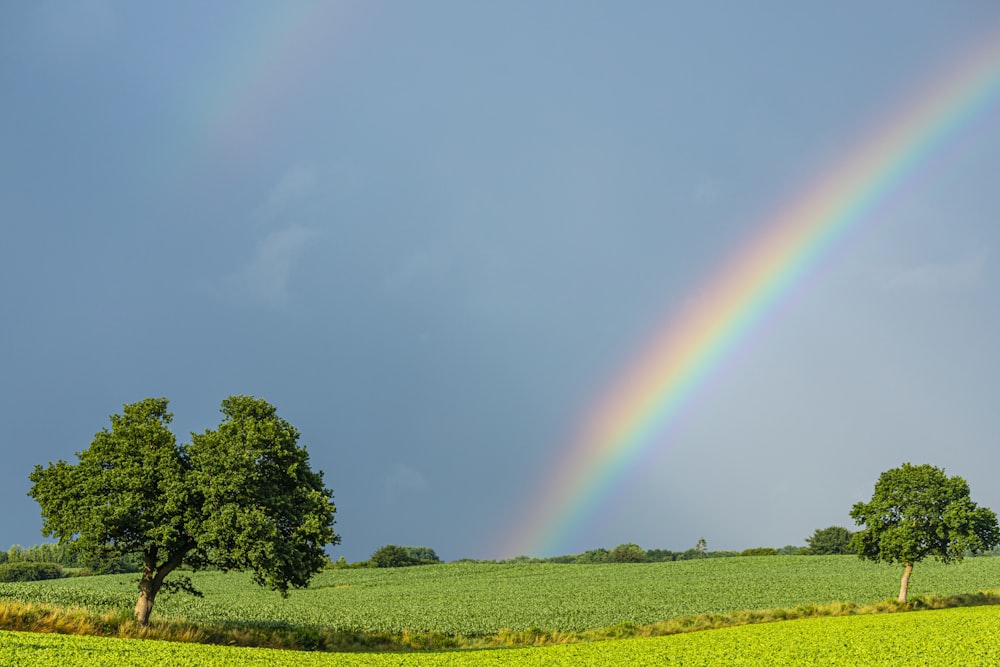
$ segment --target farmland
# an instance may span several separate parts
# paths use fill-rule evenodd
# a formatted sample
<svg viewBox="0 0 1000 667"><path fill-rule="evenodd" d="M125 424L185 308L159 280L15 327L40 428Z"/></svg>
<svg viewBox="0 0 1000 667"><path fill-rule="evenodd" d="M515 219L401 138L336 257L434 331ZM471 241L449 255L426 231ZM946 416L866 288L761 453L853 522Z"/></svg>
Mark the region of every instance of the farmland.
<svg viewBox="0 0 1000 667"><path fill-rule="evenodd" d="M198 634L198 628L235 628L251 639L235 644L309 647L308 643L282 643L281 637L309 637L313 629L344 632L350 649L512 645L525 647L446 651L321 654L147 640L119 639L115 635L134 636L135 628L119 631L110 623L101 637L17 632L0 632L0 665L110 665L141 661L146 664L377 665L687 664L873 664L906 661L919 654L923 665L950 664L960 655L962 664L998 664L996 643L982 640L1000 631L997 606L858 616L853 606L829 604L838 601L869 605L890 598L898 586L899 568L844 557L773 556L714 559L642 564L586 565L460 563L406 568L325 570L308 587L285 598L255 586L245 574L213 572L188 573L205 596L165 595L156 601L153 623L190 623L194 629L143 636L229 643L217 634ZM135 598L135 574L0 584L0 610L21 604L83 609L127 619ZM912 596L953 595L1000 588L1000 558L971 558L959 564L920 563L912 583ZM722 627L713 631L656 636L698 627ZM279 641L259 642L253 638L279 631ZM315 646L338 647L326 634ZM559 642L598 638L606 641L563 644ZM72 619L61 631L76 632ZM52 629L28 624L21 629Z"/></svg>
<svg viewBox="0 0 1000 667"><path fill-rule="evenodd" d="M484 564L462 563L411 568L328 570L316 576L308 590L294 590L287 599L253 585L247 576L236 573L193 573L192 580L205 596L165 595L157 600L153 616L181 618L198 623L322 627L355 632L400 633L407 630L469 636L533 628L554 631L576 631L625 623L646 624L682 616L753 609L785 608L838 601L869 603L892 597L898 588L899 568L865 562L850 556L807 557L793 556L713 559L660 563L576 566L545 564ZM136 594L135 575L116 575L0 585L0 599L83 607L97 611L133 608ZM948 566L931 561L920 564L914 572L911 595L948 595L1000 588L1000 558L976 558Z"/></svg>
<svg viewBox="0 0 1000 667"><path fill-rule="evenodd" d="M516 649L410 654L340 654L336 655L184 644L180 643L41 634L0 632L0 664L36 667L116 666L121 664L222 666L235 664L267 667L340 665L349 666L381 666L548 665L586 666L611 664L708 666L721 664L750 667L783 664L857 665L861 664L1000 665L1000 643L985 640L1000 635L1000 614L990 606L884 615L810 619L746 626L664 637Z"/></svg>

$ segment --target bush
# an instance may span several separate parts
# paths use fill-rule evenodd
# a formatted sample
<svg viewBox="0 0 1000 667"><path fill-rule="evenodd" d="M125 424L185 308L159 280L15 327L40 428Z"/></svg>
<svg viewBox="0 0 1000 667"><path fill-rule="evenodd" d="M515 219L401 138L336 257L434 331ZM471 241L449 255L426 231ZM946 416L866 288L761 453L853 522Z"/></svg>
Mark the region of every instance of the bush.
<svg viewBox="0 0 1000 667"><path fill-rule="evenodd" d="M552 557L545 559L545 562L557 564L571 564L576 563L579 556L575 554L567 554L569 555L564 555Z"/></svg>
<svg viewBox="0 0 1000 667"><path fill-rule="evenodd" d="M54 563L14 562L0 564L0 582L25 582L60 578L63 573L62 567Z"/></svg>
<svg viewBox="0 0 1000 667"><path fill-rule="evenodd" d="M336 562L328 557L325 565L324 566L325 569L347 569L349 566L344 556L340 556Z"/></svg>
<svg viewBox="0 0 1000 667"><path fill-rule="evenodd" d="M754 548L750 548L740 552L740 556L770 556L777 555L778 553L777 549L769 547L756 547Z"/></svg>

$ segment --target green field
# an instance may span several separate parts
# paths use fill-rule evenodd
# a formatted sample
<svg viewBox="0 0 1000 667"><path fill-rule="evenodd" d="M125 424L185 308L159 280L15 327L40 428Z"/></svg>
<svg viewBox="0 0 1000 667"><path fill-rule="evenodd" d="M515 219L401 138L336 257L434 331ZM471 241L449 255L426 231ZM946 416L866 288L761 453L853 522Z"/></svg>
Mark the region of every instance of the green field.
<svg viewBox="0 0 1000 667"><path fill-rule="evenodd" d="M463 637L470 641L429 643L438 646L520 645L529 647L412 652L319 653L42 633L0 632L0 666L151 665L592 665L622 664L695 665L861 664L1000 665L1000 607L989 606L889 614L814 618L760 623L764 620L840 613L844 606L813 607L833 602L872 603L895 597L900 568L870 563L851 556L809 557L805 556L729 558L642 564L586 565L461 563L407 568L324 570L308 587L285 598L255 586L245 574L206 572L191 575L203 598L180 594L159 597L153 619L176 619L206 628L260 628L308 638L310 632L340 630L350 637L372 638L320 645L359 648L363 646L424 646L428 643L396 641L403 637ZM136 574L0 584L0 612L5 604L30 603L128 615L136 599ZM1000 589L1000 558L973 558L959 564L919 563L912 582L911 597L961 594ZM686 628L699 613L713 627L752 621L756 624L660 637L649 636ZM561 644L578 638L627 637L633 638ZM639 627L677 618L672 629ZM733 612L776 609L791 611L742 615ZM157 636L184 639L183 631ZM7 626L47 630L44 625ZM277 642L266 646L309 645ZM262 645L254 639L236 644ZM60 631L77 632L71 624Z"/></svg>
<svg viewBox="0 0 1000 667"><path fill-rule="evenodd" d="M309 589L293 591L288 599L254 586L244 574L196 573L191 577L205 598L179 594L157 598L154 617L177 617L196 622L326 627L358 632L432 631L456 635L492 634L504 629L582 630L625 623L646 624L680 616L752 609L786 608L837 601L869 603L896 596L901 568L870 563L851 556L775 556L713 559L644 564L584 565L525 564L503 565L464 563L406 568L329 570L316 576ZM4 599L91 608L131 610L136 596L135 574L0 585L0 602ZM975 558L947 566L931 561L918 564L914 573L910 595L948 595L1000 588L1000 558Z"/></svg>
<svg viewBox="0 0 1000 667"><path fill-rule="evenodd" d="M323 654L196 645L167 642L84 637L45 634L0 632L0 665L23 667L108 667L126 664L220 667L234 665L279 667L360 666L436 666L493 665L498 666L543 665L588 667L608 664L709 666L840 665L877 665L900 664L932 666L1000 665L1000 612L994 607L975 607L899 614L797 620L646 639L635 639L517 649L397 654Z"/></svg>

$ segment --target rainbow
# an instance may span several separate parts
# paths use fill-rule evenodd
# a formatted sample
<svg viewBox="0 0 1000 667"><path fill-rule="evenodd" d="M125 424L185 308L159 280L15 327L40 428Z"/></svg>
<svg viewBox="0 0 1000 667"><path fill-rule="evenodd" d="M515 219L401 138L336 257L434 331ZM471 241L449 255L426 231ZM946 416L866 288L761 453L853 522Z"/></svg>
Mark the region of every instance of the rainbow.
<svg viewBox="0 0 1000 667"><path fill-rule="evenodd" d="M724 264L667 323L590 410L578 434L557 457L554 469L544 483L545 488L516 519L520 524L500 548L507 554L555 555L577 534L584 521L593 519L640 455L654 447L665 446L665 433L695 393L776 304L835 245L917 177L935 156L1000 104L1000 35L993 34L954 68L910 100L867 136L813 184L757 227L759 231Z"/></svg>
<svg viewBox="0 0 1000 667"><path fill-rule="evenodd" d="M183 176L194 182L217 180L221 167L245 165L248 155L282 130L279 124L308 91L323 79L323 69L356 22L356 11L340 3L324 2L269 2L256 9L227 16L222 38L198 69L198 75L183 85L186 91L177 107L174 134L166 144L170 147L161 158L159 177L168 178Z"/></svg>

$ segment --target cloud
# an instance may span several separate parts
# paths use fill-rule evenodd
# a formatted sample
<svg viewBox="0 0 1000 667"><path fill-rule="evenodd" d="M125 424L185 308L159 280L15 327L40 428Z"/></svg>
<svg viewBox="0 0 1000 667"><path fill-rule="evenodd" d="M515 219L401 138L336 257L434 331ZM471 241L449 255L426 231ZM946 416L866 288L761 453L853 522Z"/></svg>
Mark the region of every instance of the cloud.
<svg viewBox="0 0 1000 667"><path fill-rule="evenodd" d="M427 480L420 472L406 465L397 465L393 472L385 478L384 482L386 497L389 502L393 502L401 496L424 491L428 486Z"/></svg>
<svg viewBox="0 0 1000 667"><path fill-rule="evenodd" d="M255 257L245 268L226 279L224 292L228 295L244 298L253 302L272 305L285 301L290 276L302 249L308 241L321 236L321 232L296 225L270 233L258 243Z"/></svg>
<svg viewBox="0 0 1000 667"><path fill-rule="evenodd" d="M384 282L385 288L391 292L402 291L423 279L440 277L444 270L447 262L445 249L441 243L436 243L410 254L401 262L397 269L386 276Z"/></svg>
<svg viewBox="0 0 1000 667"><path fill-rule="evenodd" d="M271 217L281 212L296 202L305 198L313 192L316 186L318 178L318 172L314 164L307 163L294 166L285 172L278 183L271 191L265 203L259 207L257 212L258 216Z"/></svg>
<svg viewBox="0 0 1000 667"><path fill-rule="evenodd" d="M890 273L884 281L884 286L889 289L949 291L969 289L980 282L985 270L988 253L984 250L972 256L952 262L930 262Z"/></svg>

